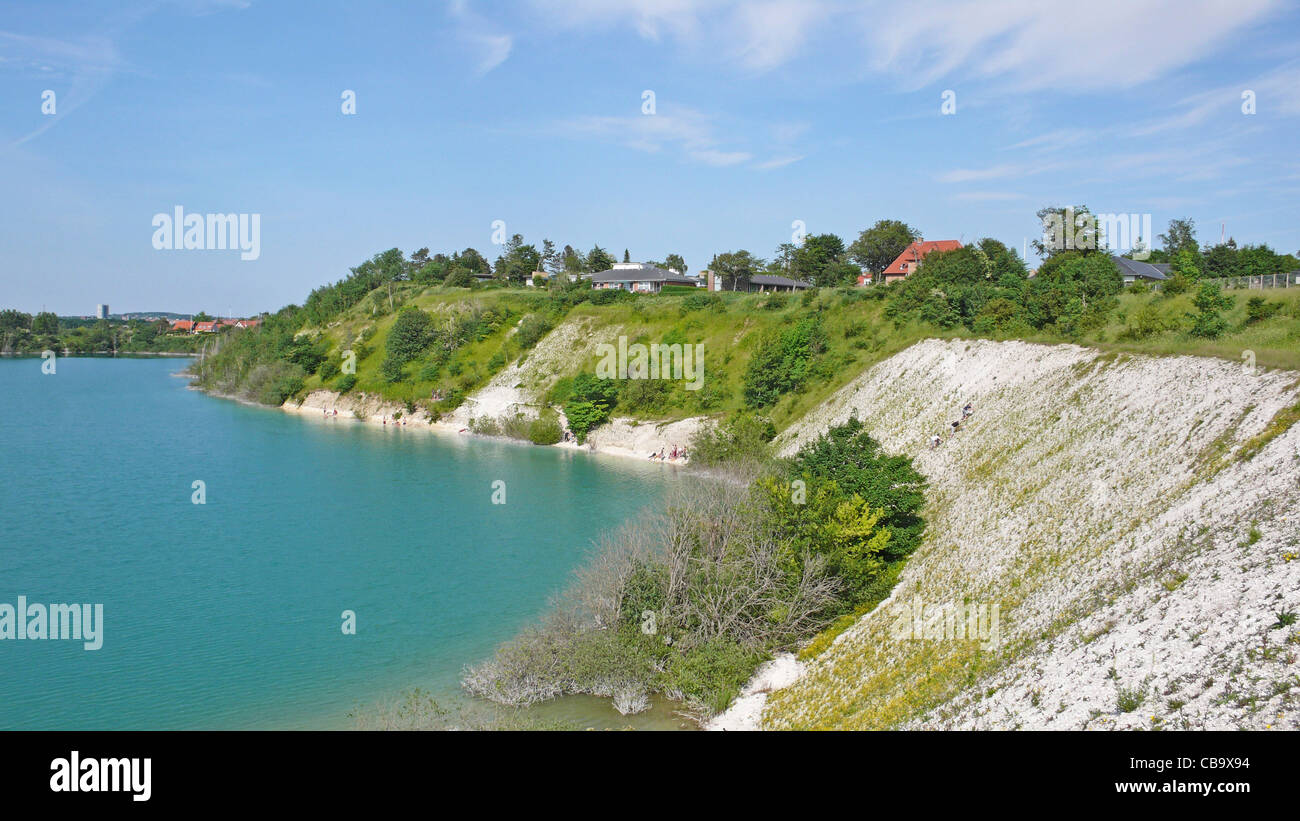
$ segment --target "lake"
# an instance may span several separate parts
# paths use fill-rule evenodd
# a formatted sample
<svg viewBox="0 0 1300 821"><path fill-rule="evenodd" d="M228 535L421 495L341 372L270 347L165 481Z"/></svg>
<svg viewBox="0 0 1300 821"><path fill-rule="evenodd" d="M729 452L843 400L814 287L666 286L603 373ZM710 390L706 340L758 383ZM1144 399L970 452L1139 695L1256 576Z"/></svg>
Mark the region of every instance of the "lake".
<svg viewBox="0 0 1300 821"><path fill-rule="evenodd" d="M187 388L183 359L63 358L54 375L43 375L39 358L0 359L0 512L0 603L102 603L103 647L89 652L80 641L0 640L0 729L306 729L355 727L350 715L418 687L451 705L459 701L458 674L539 615L590 550L592 539L660 498L676 474L672 467L558 449L295 415L218 399ZM599 699L572 699L548 706L545 712L591 726L679 726L666 707L626 720ZM348 609L356 614L355 636L341 630ZM505 504L493 504L494 482L505 482ZM204 504L194 504L195 482L203 482Z"/></svg>

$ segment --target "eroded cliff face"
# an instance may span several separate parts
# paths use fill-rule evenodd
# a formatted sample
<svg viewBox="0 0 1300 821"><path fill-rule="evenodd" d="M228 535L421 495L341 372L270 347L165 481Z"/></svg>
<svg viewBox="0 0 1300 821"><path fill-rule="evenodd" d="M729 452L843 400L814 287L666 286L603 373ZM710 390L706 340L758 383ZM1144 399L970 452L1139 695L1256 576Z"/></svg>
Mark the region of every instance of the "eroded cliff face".
<svg viewBox="0 0 1300 821"><path fill-rule="evenodd" d="M1300 425L1290 426L1300 399L1300 373L1249 369L1238 363L1193 357L1148 357L1015 342L929 340L872 367L780 440L785 453L855 412L887 449L912 455L930 482L927 538L907 566L891 600L864 618L813 661L799 681L770 695L762 721L768 728L1297 728L1300 724L1300 625L1290 623L1300 608ZM979 637L961 637L953 615L984 620ZM951 426L969 401L974 412L954 434ZM988 629L997 605L997 630Z"/></svg>
<svg viewBox="0 0 1300 821"><path fill-rule="evenodd" d="M492 420L500 423L518 414L534 419L545 407L546 392L563 376L575 372L599 342L615 338L622 330L620 326L598 326L591 317L570 317L550 332L522 357L510 363L481 388L468 396L459 407L434 422L427 411L418 407L412 414L402 403L359 392L343 394L328 390L311 391L300 404L292 399L282 406L287 411L332 418L335 410L346 419L357 419L376 424L391 424L397 415L409 425L452 432L470 429L477 420ZM645 459L651 454L688 446L704 419L699 416L653 422L616 417L591 432L584 447L595 452ZM556 447L578 448L576 443L566 442ZM554 408L563 423L563 409Z"/></svg>

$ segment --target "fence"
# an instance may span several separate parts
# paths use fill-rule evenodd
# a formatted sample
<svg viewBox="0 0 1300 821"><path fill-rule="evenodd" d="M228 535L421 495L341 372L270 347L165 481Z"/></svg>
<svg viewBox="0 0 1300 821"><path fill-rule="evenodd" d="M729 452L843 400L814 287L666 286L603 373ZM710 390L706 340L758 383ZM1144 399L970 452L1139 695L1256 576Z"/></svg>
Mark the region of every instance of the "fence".
<svg viewBox="0 0 1300 821"><path fill-rule="evenodd" d="M1221 283L1224 288L1243 289L1257 289L1281 287L1300 285L1300 271L1294 271L1289 273L1240 277L1228 277L1209 280Z"/></svg>

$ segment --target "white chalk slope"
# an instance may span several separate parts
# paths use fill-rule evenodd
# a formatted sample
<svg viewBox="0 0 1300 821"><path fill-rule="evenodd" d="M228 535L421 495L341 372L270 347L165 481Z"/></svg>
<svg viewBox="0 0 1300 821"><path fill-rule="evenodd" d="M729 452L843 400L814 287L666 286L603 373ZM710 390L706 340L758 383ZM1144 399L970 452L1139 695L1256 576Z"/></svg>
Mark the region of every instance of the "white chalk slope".
<svg viewBox="0 0 1300 821"><path fill-rule="evenodd" d="M902 576L894 598L938 603L1001 603L1001 644L981 657L975 682L966 679L973 656L970 643L893 639L893 611L883 607L862 619L810 665L799 681L769 697L763 724L771 728L900 726L918 728L1300 728L1299 627L1279 625L1277 614L1300 610L1300 424L1275 437L1248 459L1242 446L1265 431L1277 413L1300 401L1300 374L1246 369L1242 364L1206 358L1108 355L1073 346L929 340L874 366L813 413L781 442L786 453L855 412L888 450L910 454L930 482L927 537ZM966 402L974 402L974 416L951 438L949 428ZM948 441L931 451L928 439L937 432Z"/></svg>

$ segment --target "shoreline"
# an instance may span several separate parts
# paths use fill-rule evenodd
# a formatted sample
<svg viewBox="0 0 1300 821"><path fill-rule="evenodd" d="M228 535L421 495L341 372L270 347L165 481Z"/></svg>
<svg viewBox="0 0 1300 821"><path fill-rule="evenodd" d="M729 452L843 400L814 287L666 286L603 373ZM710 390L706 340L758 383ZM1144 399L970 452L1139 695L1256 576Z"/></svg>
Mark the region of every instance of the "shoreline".
<svg viewBox="0 0 1300 821"><path fill-rule="evenodd" d="M323 422L341 421L364 424L385 429L416 430L436 435L504 442L523 446L553 448L679 468L689 466L690 459L652 460L648 458L649 448L644 453L628 447L621 441L597 441L603 428L593 431L586 444L561 442L550 445L538 445L523 439L474 433L461 423L431 420L424 412L409 416L403 404L364 394L354 397L323 390L312 391L300 404L290 400L279 406L264 405L244 398L191 385L189 389L204 393L214 398L232 401L249 407L267 410L278 410L308 419L314 417ZM649 427L663 428L676 425L698 425L697 421L692 419L660 423L638 423L624 418L610 419L606 427L640 428ZM660 448L670 451L673 445L666 439L657 439ZM182 371L174 375L191 379L192 374ZM397 413L403 414L400 420L391 419ZM414 420L415 424L401 424L408 420Z"/></svg>
<svg viewBox="0 0 1300 821"><path fill-rule="evenodd" d="M180 358L193 358L198 356L198 352L151 352L147 351L114 353L109 351L85 353L69 353L65 350L57 353L59 358L138 358L145 357ZM22 352L0 351L0 357L21 358L41 358L42 352Z"/></svg>
<svg viewBox="0 0 1300 821"><path fill-rule="evenodd" d="M684 458L657 460L648 459L649 452L661 450L668 452L681 443L662 437L628 436L626 431L638 431L645 428L660 430L676 426L679 440L688 430L692 435L699 422L693 419L656 423L640 423L622 418L611 419L603 426L592 432L584 445L574 441L543 445L512 437L488 435L472 432L465 421L434 421L423 410L410 415L403 404L367 394L342 395L326 390L316 390L307 395L300 404L291 400L278 407L281 411L305 417L317 416L323 421L345 420L383 428L423 430L432 434L506 442L532 447L553 448L682 468L691 462ZM258 407L272 407L210 392L222 398L230 398Z"/></svg>

